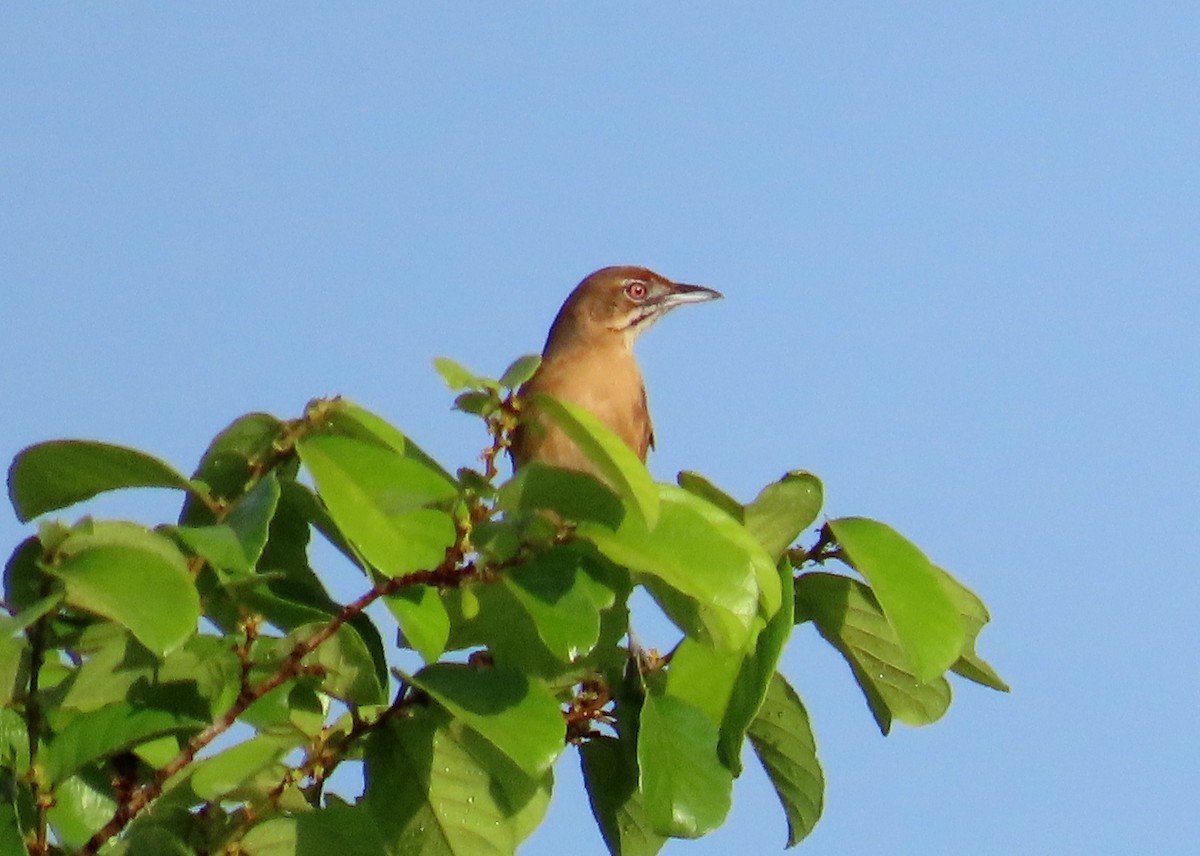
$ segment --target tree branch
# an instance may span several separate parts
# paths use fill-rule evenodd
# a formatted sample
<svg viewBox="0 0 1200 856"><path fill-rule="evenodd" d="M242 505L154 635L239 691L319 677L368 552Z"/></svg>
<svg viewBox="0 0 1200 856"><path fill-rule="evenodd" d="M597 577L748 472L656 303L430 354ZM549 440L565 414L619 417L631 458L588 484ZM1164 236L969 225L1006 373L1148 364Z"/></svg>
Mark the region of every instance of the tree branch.
<svg viewBox="0 0 1200 856"><path fill-rule="evenodd" d="M274 672L252 688L244 680L238 696L230 708L192 738L172 760L157 770L150 781L132 793L129 799L121 804L107 823L90 838L79 851L79 856L93 856L110 839L121 832L135 817L163 792L167 782L191 763L199 752L232 726L248 707L274 689L303 671L303 660L336 633L347 622L364 611L372 603L409 585L450 585L475 572L474 562L459 566L462 557L460 547L456 544L448 548L446 557L437 568L382 580L365 593L343 607L339 613L312 635L296 644Z"/></svg>

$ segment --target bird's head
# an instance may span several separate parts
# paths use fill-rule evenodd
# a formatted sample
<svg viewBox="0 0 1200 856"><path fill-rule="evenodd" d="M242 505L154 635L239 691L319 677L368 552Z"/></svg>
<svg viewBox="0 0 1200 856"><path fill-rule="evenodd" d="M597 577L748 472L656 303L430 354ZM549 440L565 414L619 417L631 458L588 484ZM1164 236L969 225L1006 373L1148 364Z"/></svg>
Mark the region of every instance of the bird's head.
<svg viewBox="0 0 1200 856"><path fill-rule="evenodd" d="M618 335L628 345L643 331L672 309L683 304L701 302L723 297L721 293L707 287L674 282L646 268L633 266L615 266L601 269L586 277L575 289L563 305L550 331L546 349L578 339L590 340Z"/></svg>

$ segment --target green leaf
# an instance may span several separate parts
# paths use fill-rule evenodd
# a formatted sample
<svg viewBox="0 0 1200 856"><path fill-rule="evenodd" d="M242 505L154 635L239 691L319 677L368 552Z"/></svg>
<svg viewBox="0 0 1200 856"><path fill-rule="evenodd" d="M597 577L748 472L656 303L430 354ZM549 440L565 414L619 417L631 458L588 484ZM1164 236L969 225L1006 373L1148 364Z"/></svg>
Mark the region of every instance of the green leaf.
<svg viewBox="0 0 1200 856"><path fill-rule="evenodd" d="M731 807L732 773L718 758L717 745L719 737L717 726L703 712L687 702L669 695L650 693L646 698L641 711L637 751L645 809L655 832L673 837L696 838L720 826Z"/></svg>
<svg viewBox="0 0 1200 856"><path fill-rule="evenodd" d="M25 846L24 838L16 805L7 793L0 800L0 853L11 854L15 856L25 856L28 852Z"/></svg>
<svg viewBox="0 0 1200 856"><path fill-rule="evenodd" d="M178 647L194 633L200 613L199 598L183 557L171 541L132 523L120 522L97 522L77 527L61 546L49 571L64 582L67 603L111 619L127 627L148 649L161 656Z"/></svg>
<svg viewBox="0 0 1200 856"><path fill-rule="evenodd" d="M24 523L46 512L66 507L109 490L132 487L164 487L191 491L193 487L189 480L169 465L136 449L84 440L58 440L33 445L19 452L8 470L8 492L18 518Z"/></svg>
<svg viewBox="0 0 1200 856"><path fill-rule="evenodd" d="M591 541L609 559L653 579L646 580L648 589L685 633L702 635L714 648L743 650L761 625L755 623L759 615L774 615L782 605L779 579L774 563L745 528L710 503L672 485L658 484L660 509L659 524L649 532L634 515L628 515L615 531L592 523L580 523L577 533ZM652 583L655 579L667 585L677 598Z"/></svg>
<svg viewBox="0 0 1200 856"><path fill-rule="evenodd" d="M139 707L121 702L73 719L47 745L43 757L48 777L55 783L60 782L89 762L108 757L152 738L170 734L190 734L205 726L205 721L170 710Z"/></svg>
<svg viewBox="0 0 1200 856"><path fill-rule="evenodd" d="M284 425L274 416L264 413L251 413L238 418L215 437L206 450L193 476L194 480L207 485L212 495L227 502L233 501L240 497L259 472L276 459L276 444L284 432ZM188 525L203 525L215 522L212 512L203 504L189 497L178 522Z"/></svg>
<svg viewBox="0 0 1200 856"><path fill-rule="evenodd" d="M512 854L538 823L547 808L552 780L550 770L536 776L528 776L457 721L448 721L445 715L435 710L419 710L372 733L366 748L366 793L364 801L391 853L461 854L465 856L504 856Z"/></svg>
<svg viewBox="0 0 1200 856"><path fill-rule="evenodd" d="M958 609L966 629L966 637L961 656L952 667L952 671L978 684L1003 692L1010 692L1010 687L989 664L975 653L975 643L980 632L990 619L986 606L978 596L943 569L935 565L934 569L940 576L949 596Z"/></svg>
<svg viewBox="0 0 1200 856"><path fill-rule="evenodd" d="M566 520L577 522L592 521L616 529L625 515L624 505L611 489L587 474L553 467L534 461L523 465L513 478L500 487L499 506L508 512L546 510L553 511Z"/></svg>
<svg viewBox="0 0 1200 856"><path fill-rule="evenodd" d="M682 471L677 474L677 484L685 490L709 502L724 511L731 517L739 522L744 522L745 509L738 501L700 474L692 471Z"/></svg>
<svg viewBox="0 0 1200 856"><path fill-rule="evenodd" d="M339 398L331 402L326 402L319 428L320 433L329 433L361 440L366 440L394 451L434 472L448 485L451 492L455 489L454 479L447 471L400 430L376 414L347 399Z"/></svg>
<svg viewBox="0 0 1200 856"><path fill-rule="evenodd" d="M634 740L625 738L595 737L579 746L582 772L592 811L610 853L616 856L655 856L668 839L654 831L638 786L639 776Z"/></svg>
<svg viewBox="0 0 1200 856"><path fill-rule="evenodd" d="M777 569L786 594L782 608L766 624L747 651L715 651L686 637L676 648L667 671L667 692L696 706L720 727L719 756L736 776L741 773L741 751L747 730L763 703L794 622L791 565L782 560Z"/></svg>
<svg viewBox="0 0 1200 856"><path fill-rule="evenodd" d="M252 827L239 843L240 851L247 856L296 856L298 849L298 824L295 817L275 817Z"/></svg>
<svg viewBox="0 0 1200 856"><path fill-rule="evenodd" d="M560 548L539 554L530 561L505 573L501 579L534 621L538 634L550 652L564 662L571 662L591 651L598 641L600 629L600 605L596 589L598 585L582 568L580 555L574 549ZM612 601L612 590L606 590L607 600Z"/></svg>
<svg viewBox="0 0 1200 856"><path fill-rule="evenodd" d="M109 777L102 775L99 770L71 776L57 786L54 791L54 804L48 812L48 819L63 846L73 851L81 848L86 841L110 819L118 806L112 795L112 785ZM10 852L0 848L0 852Z"/></svg>
<svg viewBox="0 0 1200 856"><path fill-rule="evenodd" d="M792 847L809 834L822 813L824 790L823 772L816 754L816 746L806 710L796 692L777 672L772 679L764 704L747 732L752 745L774 788L784 809L788 825L787 847Z"/></svg>
<svg viewBox="0 0 1200 856"><path fill-rule="evenodd" d="M745 524L772 557L778 560L801 533L815 521L823 503L823 489L820 480L809 472L792 471L776 482L767 485L745 509Z"/></svg>
<svg viewBox="0 0 1200 856"><path fill-rule="evenodd" d="M865 518L843 518L829 521L829 525L851 565L866 577L901 646L907 655L913 672L919 680L930 681L943 673L958 659L965 642L964 626L958 610L948 595L941 579L929 561L919 549L885 524Z"/></svg>
<svg viewBox="0 0 1200 856"><path fill-rule="evenodd" d="M453 498L457 490L438 473L419 462L370 443L335 435L316 435L303 439L297 447L338 527L374 566L391 577L438 566L457 538L454 522L448 513L425 505Z"/></svg>
<svg viewBox="0 0 1200 856"><path fill-rule="evenodd" d="M25 609L37 602L45 595L46 579L41 569L40 564L44 550L37 537L29 537L22 541L14 550L4 568L4 595L6 603L17 609Z"/></svg>
<svg viewBox="0 0 1200 856"><path fill-rule="evenodd" d="M500 386L507 388L516 388L530 379L534 375L541 363L541 356L533 353L518 358L504 371L499 380Z"/></svg>
<svg viewBox="0 0 1200 856"><path fill-rule="evenodd" d="M452 408L471 415L484 416L489 415L499 407L500 402L497 394L493 391L468 390L459 394L454 400Z"/></svg>
<svg viewBox="0 0 1200 856"><path fill-rule="evenodd" d="M447 357L436 357L433 361L435 369L450 389L454 390L483 387L483 379L471 372L459 363Z"/></svg>
<svg viewBox="0 0 1200 856"><path fill-rule="evenodd" d="M386 700L384 690L378 679L373 658L362 638L354 628L348 625L342 625L333 636L322 643L305 658L305 665L318 664L322 674L321 690L354 705L366 705L382 703ZM290 635L298 641L316 634L323 626L323 622L300 628Z"/></svg>
<svg viewBox="0 0 1200 856"><path fill-rule="evenodd" d="M949 683L942 676L924 683L911 670L907 655L901 647L895 632L868 586L847 577L825 573L806 573L796 581L796 622L812 620L821 634L847 661L882 732L889 733L893 717L911 725L927 724L941 718L950 703Z"/></svg>
<svg viewBox="0 0 1200 856"><path fill-rule="evenodd" d="M395 594L385 597L385 603L396 618L405 644L418 652L427 664L436 662L445 649L450 633L450 619L444 604L435 587L426 585L411 585L403 588Z"/></svg>
<svg viewBox="0 0 1200 856"><path fill-rule="evenodd" d="M202 557L216 567L247 572L252 570L266 546L271 522L279 503L281 492L280 484L274 472L269 472L235 504L222 523L205 526L179 526L166 528L194 553Z"/></svg>
<svg viewBox="0 0 1200 856"><path fill-rule="evenodd" d="M579 405L543 394L534 396L533 402L536 412L547 418L566 434L595 467L602 478L624 500L640 519L644 528L652 530L658 521L659 497L654 481L638 456L613 432L594 415Z"/></svg>
<svg viewBox="0 0 1200 856"><path fill-rule="evenodd" d="M194 851L185 844L176 833L158 826L146 826L130 834L126 847L121 856L194 856Z"/></svg>
<svg viewBox="0 0 1200 856"><path fill-rule="evenodd" d="M197 796L206 801L216 801L233 792L246 781L263 770L273 768L290 746L272 738L257 736L237 744L217 754L196 762L192 769L191 786Z"/></svg>
<svg viewBox="0 0 1200 856"><path fill-rule="evenodd" d="M558 702L545 686L515 670L500 667L480 668L458 664L438 663L427 666L411 678L411 682L422 689L469 727L493 744L526 773L539 774L547 770L564 748L565 725Z"/></svg>

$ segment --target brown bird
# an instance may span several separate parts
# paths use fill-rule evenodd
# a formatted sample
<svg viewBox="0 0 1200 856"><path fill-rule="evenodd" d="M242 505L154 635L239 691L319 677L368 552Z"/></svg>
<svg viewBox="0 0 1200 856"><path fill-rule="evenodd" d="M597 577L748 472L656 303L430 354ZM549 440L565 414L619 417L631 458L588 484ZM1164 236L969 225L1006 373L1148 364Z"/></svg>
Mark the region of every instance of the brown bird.
<svg viewBox="0 0 1200 856"><path fill-rule="evenodd" d="M721 298L721 293L703 286L675 283L643 267L617 266L600 269L584 279L566 299L550 329L537 373L518 391L525 401L542 392L584 407L618 435L644 462L654 440L643 379L632 349L638 335L676 306ZM514 469L531 460L594 474L590 461L563 432L543 420L524 420L514 435L511 451Z"/></svg>

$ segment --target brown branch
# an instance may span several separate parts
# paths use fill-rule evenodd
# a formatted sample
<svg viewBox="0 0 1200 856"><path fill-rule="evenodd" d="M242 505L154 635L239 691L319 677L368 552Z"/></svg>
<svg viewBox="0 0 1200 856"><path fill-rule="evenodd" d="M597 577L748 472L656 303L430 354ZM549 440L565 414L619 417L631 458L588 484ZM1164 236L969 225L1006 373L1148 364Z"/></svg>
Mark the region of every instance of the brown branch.
<svg viewBox="0 0 1200 856"><path fill-rule="evenodd" d="M197 753L230 728L249 706L286 681L301 674L304 669L303 660L337 632L347 622L363 612L370 604L409 585L450 585L475 572L474 564L457 565L462 557L457 544L447 549L447 556L437 568L383 580L353 601L345 605L338 614L307 639L298 641L274 672L257 685L250 687L245 682L232 706L191 739L178 755L157 771L151 780L133 793L128 801L121 804L107 823L90 838L78 852L79 856L92 856L110 839L121 832L133 818L161 794L167 782L194 760Z"/></svg>

